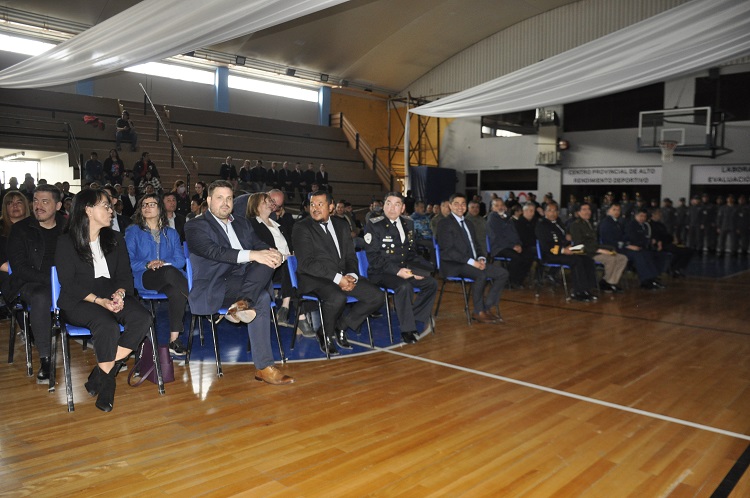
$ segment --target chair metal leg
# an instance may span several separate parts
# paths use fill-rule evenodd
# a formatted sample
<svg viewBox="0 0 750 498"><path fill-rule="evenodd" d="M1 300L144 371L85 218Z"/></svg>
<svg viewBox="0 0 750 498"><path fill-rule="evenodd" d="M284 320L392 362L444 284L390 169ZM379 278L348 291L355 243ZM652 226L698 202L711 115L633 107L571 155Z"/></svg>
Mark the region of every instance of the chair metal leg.
<svg viewBox="0 0 750 498"><path fill-rule="evenodd" d="M446 285L446 280L444 279L441 287L440 290L438 299L434 315L437 317L439 312L441 302L445 285Z"/></svg>
<svg viewBox="0 0 750 498"><path fill-rule="evenodd" d="M191 314L190 323L190 327L187 340L188 340L185 365L189 365L192 348L194 334L195 324L196 317L199 321L201 318Z"/></svg>
<svg viewBox="0 0 750 498"><path fill-rule="evenodd" d="M392 318L390 312L389 299L389 295L387 290L384 290L385 302L386 312L390 341L392 345L394 341L393 336ZM372 335L370 332L371 346L373 346L372 341ZM369 317L368 319L368 328L369 326Z"/></svg>
<svg viewBox="0 0 750 498"><path fill-rule="evenodd" d="M57 350L57 346L56 342L59 329L53 326L51 331L50 346L50 366L49 379L48 392L55 392L56 388L56 372Z"/></svg>
<svg viewBox="0 0 750 498"><path fill-rule="evenodd" d="M467 293L465 281L461 278L461 283L463 294L465 304L465 308L464 308L467 319L467 323L471 326L472 324L471 315L469 307L468 293Z"/></svg>
<svg viewBox="0 0 750 498"><path fill-rule="evenodd" d="M374 342L373 337L370 320L369 315L367 318L366 316L366 320L368 331L369 339L371 348L374 348Z"/></svg>
<svg viewBox="0 0 750 498"><path fill-rule="evenodd" d="M68 412L74 412L74 405L72 385L72 381L70 361L69 340L68 336L64 328L61 331L61 339L63 362L63 368L66 386L66 396Z"/></svg>
<svg viewBox="0 0 750 498"><path fill-rule="evenodd" d="M161 365L158 352L158 344L156 336L154 327L150 327L149 332L149 336L152 343L152 350L153 360L155 368L157 380L157 385L159 394L165 394L164 382L162 374Z"/></svg>
<svg viewBox="0 0 750 498"><path fill-rule="evenodd" d="M213 336L214 347L215 351L216 362L217 372L218 377L223 377L223 372L221 364L220 354L218 340L218 336L216 332L216 327L213 313L210 317L211 327L211 332Z"/></svg>
<svg viewBox="0 0 750 498"><path fill-rule="evenodd" d="M27 376L31 377L33 374L32 356L30 335L29 332L29 316L27 311L22 312L23 320L23 330L25 346L26 364Z"/></svg>
<svg viewBox="0 0 750 498"><path fill-rule="evenodd" d="M287 362L287 359L284 351L282 342L280 336L278 324L273 308L271 308L271 318L276 336L279 349L282 363L283 364Z"/></svg>
<svg viewBox="0 0 750 498"><path fill-rule="evenodd" d="M293 323L292 337L290 347L293 352L296 342L297 330L299 321L299 317L301 308L301 304L299 300L295 300L295 304L294 308L295 312L295 319Z"/></svg>
<svg viewBox="0 0 750 498"><path fill-rule="evenodd" d="M15 314L15 310L13 306L9 306L10 314L10 322L9 339L8 362L10 364L12 364L14 360L14 353L16 333L15 329L16 321Z"/></svg>
<svg viewBox="0 0 750 498"><path fill-rule="evenodd" d="M324 346L325 350L326 358L330 360L330 353L328 345L328 337L325 329L322 308L322 304L320 300L317 301L318 304L321 320L321 328L324 339ZM369 319L368 322L369 325Z"/></svg>
<svg viewBox="0 0 750 498"><path fill-rule="evenodd" d="M561 267L560 266L560 270L562 278L564 288L565 296L566 301L570 301L571 299L568 289L566 277L565 272L565 268Z"/></svg>

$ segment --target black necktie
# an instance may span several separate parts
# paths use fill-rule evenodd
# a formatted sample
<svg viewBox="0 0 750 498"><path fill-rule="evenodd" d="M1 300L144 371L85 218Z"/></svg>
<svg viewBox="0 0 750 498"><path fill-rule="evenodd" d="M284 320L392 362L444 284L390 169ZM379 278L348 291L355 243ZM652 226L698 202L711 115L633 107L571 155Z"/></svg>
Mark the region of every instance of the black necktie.
<svg viewBox="0 0 750 498"><path fill-rule="evenodd" d="M469 242L472 251L473 257L473 259L477 259L477 255L473 241L472 241L469 233L465 224L465 222L463 219L460 221L462 228L463 232Z"/></svg>

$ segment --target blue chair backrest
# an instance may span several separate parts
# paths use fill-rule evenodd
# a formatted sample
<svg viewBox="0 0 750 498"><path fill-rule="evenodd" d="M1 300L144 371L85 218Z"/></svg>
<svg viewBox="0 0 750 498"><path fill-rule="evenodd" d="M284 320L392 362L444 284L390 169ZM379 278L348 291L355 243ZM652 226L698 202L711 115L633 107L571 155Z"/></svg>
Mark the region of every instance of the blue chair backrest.
<svg viewBox="0 0 750 498"><path fill-rule="evenodd" d="M293 288L297 289L298 287L297 274L296 276L298 264L296 256L292 255L287 258L287 265L291 284Z"/></svg>
<svg viewBox="0 0 750 498"><path fill-rule="evenodd" d="M362 251L355 252L358 260L358 270L361 277L367 278L368 274L369 264L365 251L361 250Z"/></svg>
<svg viewBox="0 0 750 498"><path fill-rule="evenodd" d="M487 234L486 238L487 254L490 255L491 253L491 247L490 236L488 235Z"/></svg>
<svg viewBox="0 0 750 498"><path fill-rule="evenodd" d="M536 242L537 256L540 261L542 260L542 256L540 244L538 240Z"/></svg>
<svg viewBox="0 0 750 498"><path fill-rule="evenodd" d="M433 241L435 250L436 266L436 270L439 271L440 269L440 250L439 246L436 241L433 237Z"/></svg>
<svg viewBox="0 0 750 498"><path fill-rule="evenodd" d="M51 267L51 305L52 311L58 310L57 303L59 298L61 287L55 265Z"/></svg>
<svg viewBox="0 0 750 498"><path fill-rule="evenodd" d="M189 254L187 243L183 245L186 258L186 268L185 268L187 276L188 288L189 292L192 288L193 282L193 276L192 265Z"/></svg>

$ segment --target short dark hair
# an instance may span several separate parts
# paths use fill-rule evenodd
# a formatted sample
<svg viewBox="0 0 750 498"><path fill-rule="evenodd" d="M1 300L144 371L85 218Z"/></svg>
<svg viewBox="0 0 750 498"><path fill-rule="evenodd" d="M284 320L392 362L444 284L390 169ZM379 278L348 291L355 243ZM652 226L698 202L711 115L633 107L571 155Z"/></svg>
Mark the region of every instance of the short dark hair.
<svg viewBox="0 0 750 498"><path fill-rule="evenodd" d="M325 195L327 200L328 204L331 204L333 201L332 195L326 190L318 190L308 194L308 200L310 200L314 197Z"/></svg>
<svg viewBox="0 0 750 498"><path fill-rule="evenodd" d="M216 180L212 182L208 188L208 196L212 196L213 191L217 188L228 188L233 191L233 187L231 183L229 181L225 180Z"/></svg>
<svg viewBox="0 0 750 498"><path fill-rule="evenodd" d="M175 202L177 199L177 193L174 191L170 191L163 194L162 201L164 201L167 197L171 197L170 196L175 198Z"/></svg>
<svg viewBox="0 0 750 498"><path fill-rule="evenodd" d="M467 200L467 198L465 194L460 193L456 192L450 196L448 202L451 203L456 199L458 198L462 198L465 200Z"/></svg>
<svg viewBox="0 0 750 498"><path fill-rule="evenodd" d="M548 208L553 207L554 205L555 209L559 210L559 206L557 202L553 200L551 200L546 203L545 210Z"/></svg>
<svg viewBox="0 0 750 498"><path fill-rule="evenodd" d="M41 184L36 186L34 192L47 192L51 193L56 203L61 201L62 197L62 193L60 189L54 185L46 184Z"/></svg>
<svg viewBox="0 0 750 498"><path fill-rule="evenodd" d="M404 199L403 195L399 192L393 191L386 193L383 199L383 203L389 197L395 197L399 198L402 202L403 204Z"/></svg>

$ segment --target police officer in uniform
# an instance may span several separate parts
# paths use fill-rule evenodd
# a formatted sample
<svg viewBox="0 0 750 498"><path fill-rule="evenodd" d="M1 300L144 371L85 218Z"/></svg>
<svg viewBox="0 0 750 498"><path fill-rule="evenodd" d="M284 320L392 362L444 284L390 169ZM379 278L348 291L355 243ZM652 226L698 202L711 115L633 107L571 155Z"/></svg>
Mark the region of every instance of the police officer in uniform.
<svg viewBox="0 0 750 498"><path fill-rule="evenodd" d="M423 333L429 333L434 326L432 312L438 284L430 274L433 270L433 265L417 253L414 237L414 226L412 220L402 215L405 209L404 200L399 192L391 192L386 195L383 208L383 216L372 216L365 227L365 249L369 264L368 279L376 285L395 289L394 304L401 328L402 340L407 343L417 343L416 320L425 323ZM420 289L415 295L414 289Z"/></svg>

